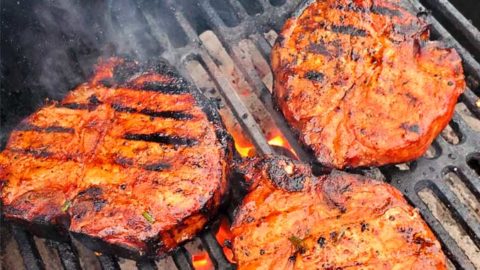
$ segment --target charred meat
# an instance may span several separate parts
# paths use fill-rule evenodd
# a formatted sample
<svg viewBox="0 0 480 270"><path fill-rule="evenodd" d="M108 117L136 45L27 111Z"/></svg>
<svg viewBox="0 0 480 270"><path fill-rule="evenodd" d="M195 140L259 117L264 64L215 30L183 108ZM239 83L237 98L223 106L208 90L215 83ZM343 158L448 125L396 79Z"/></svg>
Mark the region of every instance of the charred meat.
<svg viewBox="0 0 480 270"><path fill-rule="evenodd" d="M248 193L237 210L232 226L233 240L233 251L239 270L250 269L438 269L446 269L446 260L439 243L418 212L407 203L399 191L387 184L360 176L337 171L318 177L313 176L308 166L283 157L267 157L253 159L240 165L239 171L244 175L249 188Z"/></svg>
<svg viewBox="0 0 480 270"><path fill-rule="evenodd" d="M289 123L306 146L313 151L319 161L327 166L336 168L370 166L404 162L415 159L422 155L451 118L458 96L463 92L465 85L461 59L454 49L444 47L440 41L429 41L428 25L423 19L402 6L402 1L388 0L326 0L322 1L306 1L296 16L287 21L272 51L272 66L275 78L274 87L274 98Z"/></svg>
<svg viewBox="0 0 480 270"><path fill-rule="evenodd" d="M83 239L90 239L89 245L96 248L105 246L124 251L127 256L162 255L199 232L218 209L227 187L227 177L231 156L231 140L224 129L218 114L211 103L164 62L141 64L130 60L111 58L100 62L92 80L79 86L60 102L46 105L23 121L12 133L6 148L0 155L1 200L5 217L31 226L44 225L64 228Z"/></svg>

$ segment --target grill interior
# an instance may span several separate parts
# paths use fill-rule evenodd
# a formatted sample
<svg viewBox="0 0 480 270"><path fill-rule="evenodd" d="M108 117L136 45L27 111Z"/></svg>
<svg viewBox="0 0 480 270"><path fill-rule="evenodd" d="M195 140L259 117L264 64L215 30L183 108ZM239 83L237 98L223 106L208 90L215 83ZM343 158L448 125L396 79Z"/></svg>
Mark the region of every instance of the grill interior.
<svg viewBox="0 0 480 270"><path fill-rule="evenodd" d="M123 54L142 59L160 56L165 58L209 97L217 102L221 115L235 139L238 155L245 156L254 152L294 155L320 169L309 153L303 150L278 111L274 107L271 100L272 76L269 66L270 50L285 20L301 1L297 0L212 0L204 1L176 0L58 1L32 1L2 2L1 77L1 140L4 145L13 126L43 103L46 98L59 99L70 89L87 78L98 57L113 54ZM462 57L469 87L459 100L453 120L437 139L424 157L410 163L355 171L390 183L400 189L406 197L420 212L440 240L448 257L451 269L480 269L480 84L480 32L457 8L461 8L469 18L476 15L467 13L476 3L459 0L453 4L445 0L404 0L429 21L434 38L443 40L450 46L455 47ZM2 219L1 263L5 269L171 269L210 269L235 269L222 250L227 243L217 242L219 222L214 224L197 238L181 247L170 257L156 261L148 260L136 262L110 255L94 253L73 239L65 242L37 238L16 225L8 224ZM234 204L225 207L224 215L231 220ZM237 192L233 191L233 201L238 200Z"/></svg>

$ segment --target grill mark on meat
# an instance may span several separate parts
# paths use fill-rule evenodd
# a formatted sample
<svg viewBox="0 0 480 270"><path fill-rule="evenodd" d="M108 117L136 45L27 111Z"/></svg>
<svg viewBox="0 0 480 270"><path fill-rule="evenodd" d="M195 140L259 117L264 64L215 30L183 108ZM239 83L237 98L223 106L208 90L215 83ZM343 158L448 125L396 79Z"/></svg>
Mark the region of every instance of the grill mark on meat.
<svg viewBox="0 0 480 270"><path fill-rule="evenodd" d="M139 75L151 73L160 74L169 77L176 78L180 78L177 72L173 68L169 66L165 63L161 63L157 64L147 63L140 65L132 61L128 60L114 67L113 71L113 75L112 77L115 82L119 84L123 84Z"/></svg>
<svg viewBox="0 0 480 270"><path fill-rule="evenodd" d="M120 156L116 156L115 155L114 160L115 163L124 167L128 167L132 166L134 162L133 159L125 157Z"/></svg>
<svg viewBox="0 0 480 270"><path fill-rule="evenodd" d="M142 134L134 133L128 133L124 135L124 139L138 141L142 141L153 142L170 145L174 145L193 146L197 144L198 144L198 140L192 138L188 138L172 135L168 135L161 133Z"/></svg>
<svg viewBox="0 0 480 270"><path fill-rule="evenodd" d="M392 9L382 6L372 6L370 9L371 12L377 14L391 16L395 16L402 17L402 15L400 11L398 10Z"/></svg>
<svg viewBox="0 0 480 270"><path fill-rule="evenodd" d="M402 15L400 11L395 9L393 9L383 6L373 5L370 7L362 7L355 5L352 3L346 6L338 5L334 7L335 9L344 10L355 12L366 13L371 13L380 15L401 17Z"/></svg>
<svg viewBox="0 0 480 270"><path fill-rule="evenodd" d="M115 66L113 70L113 74L112 78L115 82L120 84L124 83L134 76L138 73L140 72L140 67L132 62L130 61L125 61L123 64Z"/></svg>
<svg viewBox="0 0 480 270"><path fill-rule="evenodd" d="M319 41L314 43L310 43L310 44L307 49L308 51L312 53L319 54L329 57L335 57L335 58L340 56L343 54L343 50L341 46L342 45L340 41L339 40L335 40L327 43L322 40ZM332 48L330 50L328 46L329 44Z"/></svg>
<svg viewBox="0 0 480 270"><path fill-rule="evenodd" d="M337 33L349 35L354 36L365 37L369 34L368 33L366 30L358 28L354 26L348 25L331 25L330 30L331 31Z"/></svg>
<svg viewBox="0 0 480 270"><path fill-rule="evenodd" d="M316 71L309 71L305 74L305 78L309 80L320 82L324 80L325 75L323 73Z"/></svg>
<svg viewBox="0 0 480 270"><path fill-rule="evenodd" d="M56 105L56 107L62 108L66 108L74 110L90 110L88 111L95 110L98 106L99 105L103 103L98 99L96 95L92 95L88 98L88 102L90 103L74 103L76 102L68 103L61 103Z"/></svg>
<svg viewBox="0 0 480 270"><path fill-rule="evenodd" d="M178 94L184 94L189 93L190 90L188 88L184 83L177 81L173 81L175 82L145 82L139 86L138 85L132 86L134 87L138 87L140 91L141 90L148 91L152 91L159 92L165 94L169 94L173 95Z"/></svg>
<svg viewBox="0 0 480 270"><path fill-rule="evenodd" d="M144 165L140 165L139 168L150 171L163 171L163 170L171 168L171 164L170 164L166 162L155 162L157 163L153 163ZM129 167L134 166L134 159L121 156L119 156L118 155L114 157L114 161L115 163L124 167Z"/></svg>
<svg viewBox="0 0 480 270"><path fill-rule="evenodd" d="M95 105L82 103L62 103L64 104L59 104L55 106L61 108L66 108L74 110L92 110L96 108L97 106Z"/></svg>
<svg viewBox="0 0 480 270"><path fill-rule="evenodd" d="M51 152L43 149L33 149L29 148L25 149L17 148L10 148L11 151L16 153L25 154L29 154L35 157L40 158L46 158L51 157L54 153Z"/></svg>
<svg viewBox="0 0 480 270"><path fill-rule="evenodd" d="M126 106L116 103L112 104L111 105L111 106L114 110L118 112L137 113L153 117L166 118L168 118L178 120L189 120L193 119L193 115L189 113L181 111L157 111L149 109L145 109L139 110L138 109Z"/></svg>
<svg viewBox="0 0 480 270"><path fill-rule="evenodd" d="M143 169L151 171L163 171L163 170L171 168L171 165L168 163L162 162L159 162L155 163L149 164L142 166Z"/></svg>
<svg viewBox="0 0 480 270"><path fill-rule="evenodd" d="M140 113L154 117L169 118L179 120L189 120L193 119L193 115L192 114L180 111L156 111L148 109L144 109L140 111Z"/></svg>
<svg viewBox="0 0 480 270"><path fill-rule="evenodd" d="M269 163L267 171L269 175L275 185L288 191L292 191L297 192L303 190L304 186L304 183L306 179L305 175L297 171L293 171L294 165L291 163L284 164L280 163ZM291 169L292 171L287 171Z"/></svg>
<svg viewBox="0 0 480 270"><path fill-rule="evenodd" d="M115 103L111 104L111 106L114 110L118 112L133 113L138 113L138 110L134 108L125 106L122 105L117 103Z"/></svg>
<svg viewBox="0 0 480 270"><path fill-rule="evenodd" d="M72 128L68 127L55 126L43 127L39 127L29 123L20 123L15 129L15 130L20 131L32 131L50 133L68 133L72 134L76 131Z"/></svg>

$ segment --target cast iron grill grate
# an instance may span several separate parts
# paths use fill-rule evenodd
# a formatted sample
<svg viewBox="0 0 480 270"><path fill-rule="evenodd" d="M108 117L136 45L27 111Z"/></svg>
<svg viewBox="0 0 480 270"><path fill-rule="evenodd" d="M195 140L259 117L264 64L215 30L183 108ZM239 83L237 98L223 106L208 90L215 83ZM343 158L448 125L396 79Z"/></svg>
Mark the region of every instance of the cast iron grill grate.
<svg viewBox="0 0 480 270"><path fill-rule="evenodd" d="M193 82L209 97L217 101L224 115L231 117L233 122L242 128L259 153L274 153L280 150L269 141L273 131L281 133L301 160L314 163L312 157L303 150L281 116L275 109L270 98L271 84L271 74L268 65L270 51L277 32L281 29L284 22L301 1L269 0L210 0L206 1L172 0L157 1L135 0L112 0L101 6L85 4L82 15L95 22L102 21L100 25L91 25L102 29L99 39L116 44L115 51L141 59L153 55L160 55L176 66L182 74ZM468 192L472 193L477 202L480 197L480 132L469 122L480 123L480 107L478 82L480 78L480 64L476 59L479 55L480 33L448 0L412 0L411 5L420 16L425 16L431 25L434 38L441 39L458 50L463 59L469 87L459 101L465 109L457 111L450 125L450 133L439 136L431 149L431 154L403 166L388 166L377 169L366 169L361 172L381 179L385 179L401 190L411 203L416 206L442 243L454 269L473 269L480 266L473 258L480 247L480 223L475 211L469 211L470 205L452 187L446 179L447 175L454 174ZM74 72L58 71L74 75L60 75L74 85L84 79L98 53L98 41L80 47L95 47L89 51L81 50L69 43L63 48L68 52L64 61L75 68ZM10 230L16 241L26 269L42 269L50 267L32 235L19 227L11 225ZM48 246L57 253L61 266L66 269L87 269L78 246L74 241L58 242L47 240ZM234 265L230 264L215 237L215 231L211 229L204 232L197 240L208 253L216 269L234 269ZM454 221L464 232L464 236L470 239L466 247L455 237L422 194L429 190L439 202L447 207ZM181 247L169 258L178 269L194 269L191 253L185 247ZM115 256L100 254L95 258L102 269L114 269L127 268ZM139 269L155 269L168 266L147 260L133 263ZM51 20L43 21L47 30L49 21L53 26L59 21ZM95 9L100 9L105 18L100 19ZM425 10L424 4L433 9L433 13ZM66 27L58 33L68 32L70 28ZM76 1L72 0L72 6L81 6ZM464 37L460 43L456 36ZM53 17L60 16L57 10ZM231 210L226 215L231 217Z"/></svg>

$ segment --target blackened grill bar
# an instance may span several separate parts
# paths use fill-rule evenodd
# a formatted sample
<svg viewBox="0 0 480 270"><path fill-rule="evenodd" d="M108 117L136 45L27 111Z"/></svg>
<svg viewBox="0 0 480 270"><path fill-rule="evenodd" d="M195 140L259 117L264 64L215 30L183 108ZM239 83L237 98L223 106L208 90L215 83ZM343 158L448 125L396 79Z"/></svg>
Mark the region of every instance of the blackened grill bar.
<svg viewBox="0 0 480 270"><path fill-rule="evenodd" d="M189 71L184 68L187 60L196 59L202 64L221 91L220 95L226 102L226 107L234 112L245 131L250 135L260 152L269 152L274 151L269 147L255 118L255 112L250 112L242 100L232 93L235 87L222 72L222 66L200 40L203 32L211 29L218 37L248 81L256 90L261 89L268 93L260 77L252 74L236 54L234 45L246 38L251 38L267 60L271 47L264 34L272 29L278 31L299 3L308 1L290 1L258 0L260 10L245 5L233 0L227 0L220 5L217 0L203 1L194 6L188 1L162 0L161 8L169 8L170 16L175 19L182 32L168 31L163 27L153 27L152 22L164 19L153 16L159 8L148 1L138 5L132 0L126 0L135 11L133 17L143 22L146 37L139 38L136 45L140 46L139 51L158 51L188 77ZM443 203L450 206L455 220L467 233L477 246L480 245L479 222L468 212L463 204L444 182L443 175L447 170L459 173L466 184L479 198L480 192L480 178L465 158L479 151L474 145L480 145L479 136L464 122L461 116L456 115L452 121L463 135L461 144L452 145L439 136L437 142L441 150L437 157L431 159L421 158L412 164L413 169L406 171L400 171L392 167L381 168L382 172L420 211L441 242L449 258L457 269L475 269L470 259L433 214L424 201L418 196L418 192L425 188L431 189ZM455 38L458 34L449 32L441 25L439 16L451 22L459 32L468 37L471 43L478 46L478 32L448 0L423 0L431 6L438 5L433 14L426 13L422 3L412 0L412 4L421 16L426 16L437 38L445 39L458 50L462 57L467 74L478 81L480 77L480 66L476 59ZM26 269L45 269L45 263L31 234L21 228L11 225L11 230L17 242ZM216 240L214 230L209 230L199 236L216 269L235 269L224 256L221 246ZM68 238L54 247L60 258L62 267L66 269L81 269L81 254ZM185 247L180 247L170 256L178 269L195 269L191 254ZM478 90L474 84L469 84L472 90L468 89L461 100L478 119L480 112L476 103L478 99ZM124 34L130 31L128 24L119 20L122 11L115 8L114 3L110 3L105 12L113 18L113 26ZM182 112L160 112L119 107L118 110L136 111L154 117L166 117L180 120L191 116ZM167 94L183 94L176 90L175 84L161 83L154 85L142 85L138 90L155 91ZM125 139L142 140L173 143L171 136L144 134L126 134ZM98 254L96 259L103 269L120 269L119 259L112 255ZM73 128L56 127L42 128L27 125L19 128L26 131L74 133ZM366 35L365 30L339 26L331 30L354 35ZM79 110L93 110L97 104L91 104L65 104L57 106ZM158 269L157 264L153 261L140 261L135 264L138 269ZM356 10L360 12L368 12L391 15L388 10L381 7L374 7L369 10ZM103 83L107 87L122 82L122 72L136 72L136 70L118 71L117 81ZM185 138L174 138L174 144L190 145L195 143ZM151 169L167 169L166 163L146 164ZM186 35L185 42L181 46L172 33ZM76 53L73 65L81 66L81 53ZM139 37L141 31L133 32L132 39ZM282 131L288 130L284 123L279 123ZM310 74L314 80L321 79L320 75ZM324 53L324 47L318 47L318 53ZM287 138L294 139L295 135L287 134ZM82 70L88 70L89 66L83 66ZM40 152L32 151L32 154L43 154ZM269 110L271 105L265 104Z"/></svg>

